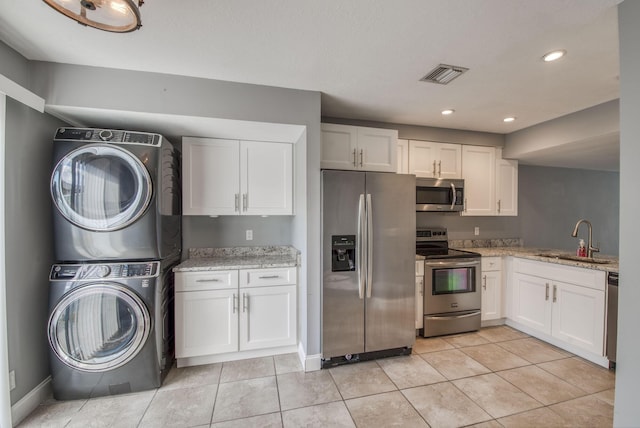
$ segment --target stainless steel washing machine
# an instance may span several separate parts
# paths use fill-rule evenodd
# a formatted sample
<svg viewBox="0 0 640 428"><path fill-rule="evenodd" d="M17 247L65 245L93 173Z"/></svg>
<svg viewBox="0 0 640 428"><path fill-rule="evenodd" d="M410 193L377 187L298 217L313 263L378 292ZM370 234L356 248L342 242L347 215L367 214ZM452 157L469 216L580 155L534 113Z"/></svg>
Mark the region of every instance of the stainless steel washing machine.
<svg viewBox="0 0 640 428"><path fill-rule="evenodd" d="M176 262L126 262L99 264L54 264L50 273L48 338L50 346L50 362L54 397L59 400L76 399L140 391L159 387L173 362L173 274L171 270Z"/></svg>
<svg viewBox="0 0 640 428"><path fill-rule="evenodd" d="M157 260L171 258L181 253L181 203L179 169L180 158L177 150L162 135L142 132L83 128L58 128L53 141L54 161L50 184L53 203L55 260L62 262L125 260Z"/></svg>

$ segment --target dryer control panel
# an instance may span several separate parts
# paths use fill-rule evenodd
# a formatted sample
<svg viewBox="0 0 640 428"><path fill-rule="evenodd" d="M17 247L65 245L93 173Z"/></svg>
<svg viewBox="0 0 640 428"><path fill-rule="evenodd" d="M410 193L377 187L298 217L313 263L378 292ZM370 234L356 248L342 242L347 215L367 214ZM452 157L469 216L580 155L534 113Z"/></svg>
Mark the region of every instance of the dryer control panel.
<svg viewBox="0 0 640 428"><path fill-rule="evenodd" d="M160 146L162 137L158 134L105 129L83 128L58 128L54 140L78 141L87 142L101 142L127 144L136 144Z"/></svg>
<svg viewBox="0 0 640 428"><path fill-rule="evenodd" d="M124 264L116 263L94 264L57 264L52 266L50 280L57 281L104 279L145 278L154 277L159 275L160 262L151 262L129 263Z"/></svg>

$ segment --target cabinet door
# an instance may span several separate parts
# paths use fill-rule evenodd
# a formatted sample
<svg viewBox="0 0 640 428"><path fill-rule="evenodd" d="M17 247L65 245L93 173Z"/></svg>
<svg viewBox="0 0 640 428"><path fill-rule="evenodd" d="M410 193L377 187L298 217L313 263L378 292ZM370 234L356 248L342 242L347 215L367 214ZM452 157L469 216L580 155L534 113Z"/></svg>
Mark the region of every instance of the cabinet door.
<svg viewBox="0 0 640 428"><path fill-rule="evenodd" d="M239 161L239 142L235 140L226 140L184 137L183 142L182 169L183 173L183 215L239 215L240 178Z"/></svg>
<svg viewBox="0 0 640 428"><path fill-rule="evenodd" d="M481 314L481 320L494 320L502 317L501 308L501 275L501 271L483 271L482 275Z"/></svg>
<svg viewBox="0 0 640 428"><path fill-rule="evenodd" d="M182 358L238 351L238 336L237 289L226 290L179 292L175 294L175 326L176 358Z"/></svg>
<svg viewBox="0 0 640 428"><path fill-rule="evenodd" d="M553 282L553 323L552 336L601 356L604 356L605 293L603 291L561 282Z"/></svg>
<svg viewBox="0 0 640 428"><path fill-rule="evenodd" d="M497 214L503 216L516 216L518 213L518 161L514 160L497 159L496 174L496 184Z"/></svg>
<svg viewBox="0 0 640 428"><path fill-rule="evenodd" d="M418 177L435 178L437 173L437 165L436 156L438 156L437 143L425 141L417 141L409 140L409 173L414 174Z"/></svg>
<svg viewBox="0 0 640 428"><path fill-rule="evenodd" d="M462 150L462 163L463 177L465 180L465 208L462 214L472 216L474 215L479 216L494 215L496 212L495 183L495 150L493 147L475 146L464 146Z"/></svg>
<svg viewBox="0 0 640 428"><path fill-rule="evenodd" d="M321 123L321 168L332 169L352 170L356 169L357 161L357 128L353 126Z"/></svg>
<svg viewBox="0 0 640 428"><path fill-rule="evenodd" d="M513 292L512 313L515 320L533 329L547 334L551 334L551 304L550 300L551 286L552 281L534 276L518 273L513 273Z"/></svg>
<svg viewBox="0 0 640 428"><path fill-rule="evenodd" d="M454 144L438 143L438 152L436 166L436 178L462 178L462 159L461 154L462 146L459 144Z"/></svg>
<svg viewBox="0 0 640 428"><path fill-rule="evenodd" d="M357 160L358 168L365 171L384 172L396 172L397 164L397 130L357 127Z"/></svg>
<svg viewBox="0 0 640 428"><path fill-rule="evenodd" d="M244 288L240 290L240 350L248 350L291 345L295 345L297 341L297 318L296 285L288 285L286 286L262 287Z"/></svg>
<svg viewBox="0 0 640 428"><path fill-rule="evenodd" d="M292 144L251 141L241 141L241 168L240 176L242 199L241 203L243 215L293 215L293 164L292 155L293 149Z"/></svg>
<svg viewBox="0 0 640 428"><path fill-rule="evenodd" d="M415 308L415 319L416 329L420 329L423 328L424 322L424 276L416 276L416 280L415 283L416 287Z"/></svg>
<svg viewBox="0 0 640 428"><path fill-rule="evenodd" d="M408 140L398 139L397 146L397 168L396 172L402 174L409 174L409 145Z"/></svg>

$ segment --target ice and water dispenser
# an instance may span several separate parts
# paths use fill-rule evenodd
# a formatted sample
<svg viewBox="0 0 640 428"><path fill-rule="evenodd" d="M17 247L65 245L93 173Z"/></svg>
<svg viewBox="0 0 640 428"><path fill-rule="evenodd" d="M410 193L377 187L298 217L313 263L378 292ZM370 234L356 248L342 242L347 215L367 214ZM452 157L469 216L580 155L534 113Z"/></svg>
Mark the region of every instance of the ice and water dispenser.
<svg viewBox="0 0 640 428"><path fill-rule="evenodd" d="M343 271L354 271L356 267L356 239L355 235L332 235L332 250L331 254L332 260L332 272Z"/></svg>

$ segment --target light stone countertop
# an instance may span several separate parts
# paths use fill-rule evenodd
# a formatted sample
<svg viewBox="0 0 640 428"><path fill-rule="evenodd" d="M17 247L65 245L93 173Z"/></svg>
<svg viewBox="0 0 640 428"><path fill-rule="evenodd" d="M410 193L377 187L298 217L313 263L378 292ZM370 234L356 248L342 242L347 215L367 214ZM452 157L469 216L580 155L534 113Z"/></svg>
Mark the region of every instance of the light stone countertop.
<svg viewBox="0 0 640 428"><path fill-rule="evenodd" d="M300 265L300 252L296 249L290 246L267 246L263 247L237 247L215 248L196 248L189 249L189 258L181 263L172 270L175 272L206 271L242 269L257 269L287 267L294 267Z"/></svg>
<svg viewBox="0 0 640 428"><path fill-rule="evenodd" d="M479 248L464 248L465 250L479 253L481 256L488 257L494 256L498 257L503 256L511 256L564 265L599 270L610 272L618 272L619 268L618 257L614 256L602 255L595 253L594 260L599 261L606 261L609 263L592 263L588 261L568 260L555 257L542 256L539 254L548 254L554 256L575 256L574 253L564 250L524 247L481 247Z"/></svg>

